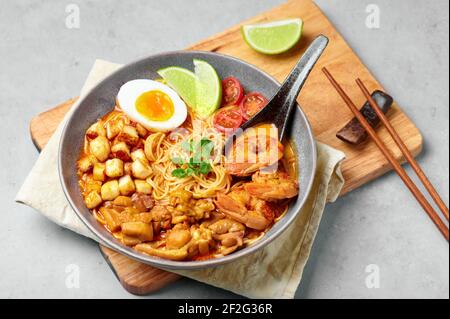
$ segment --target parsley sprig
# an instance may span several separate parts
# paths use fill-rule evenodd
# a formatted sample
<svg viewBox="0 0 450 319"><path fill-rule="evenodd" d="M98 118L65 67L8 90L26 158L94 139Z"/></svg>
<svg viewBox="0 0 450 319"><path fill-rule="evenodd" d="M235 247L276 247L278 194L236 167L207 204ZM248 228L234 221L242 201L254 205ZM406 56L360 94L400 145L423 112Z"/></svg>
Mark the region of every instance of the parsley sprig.
<svg viewBox="0 0 450 319"><path fill-rule="evenodd" d="M206 175L212 171L212 167L209 162L211 157L214 150L214 144L209 138L203 138L198 141L191 140L186 140L181 143L181 148L190 156L184 158L181 156L171 158L171 161L179 167L172 171L172 176L179 178L184 178L188 176L198 175Z"/></svg>

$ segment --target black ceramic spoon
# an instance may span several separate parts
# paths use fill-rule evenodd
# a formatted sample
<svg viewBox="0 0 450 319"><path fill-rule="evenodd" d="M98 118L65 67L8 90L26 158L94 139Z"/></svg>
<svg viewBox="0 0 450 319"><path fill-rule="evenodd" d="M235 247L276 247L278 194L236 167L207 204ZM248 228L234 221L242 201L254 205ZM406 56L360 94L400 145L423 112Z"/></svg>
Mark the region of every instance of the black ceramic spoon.
<svg viewBox="0 0 450 319"><path fill-rule="evenodd" d="M278 130L278 136L280 141L283 139L288 123L295 105L297 97L306 80L314 66L326 47L329 41L327 37L319 35L307 49L297 64L286 79L276 94L275 94L264 108L241 126L242 131L248 128L253 127L259 124L266 124L270 123L275 125Z"/></svg>

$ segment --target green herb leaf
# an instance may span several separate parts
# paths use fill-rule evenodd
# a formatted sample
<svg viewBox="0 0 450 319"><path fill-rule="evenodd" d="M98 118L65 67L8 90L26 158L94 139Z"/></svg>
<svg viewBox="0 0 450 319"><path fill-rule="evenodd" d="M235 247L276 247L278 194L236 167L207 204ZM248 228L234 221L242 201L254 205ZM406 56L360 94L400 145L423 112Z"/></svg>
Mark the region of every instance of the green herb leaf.
<svg viewBox="0 0 450 319"><path fill-rule="evenodd" d="M188 175L186 170L181 168L179 168L172 171L172 176L179 178L183 178L187 176Z"/></svg>
<svg viewBox="0 0 450 319"><path fill-rule="evenodd" d="M212 167L209 163L205 162L201 162L203 163L200 163L200 167L199 169L200 173L205 175L209 173L210 171L211 173Z"/></svg>
<svg viewBox="0 0 450 319"><path fill-rule="evenodd" d="M192 175L196 174L196 170L190 167L189 166L186 170L186 172L188 176L192 176Z"/></svg>
<svg viewBox="0 0 450 319"><path fill-rule="evenodd" d="M214 149L214 144L211 140L207 139L203 139L201 142L202 146L201 147L201 155L202 161L209 160L212 154L212 152Z"/></svg>
<svg viewBox="0 0 450 319"><path fill-rule="evenodd" d="M193 157L192 156L189 160L188 165L188 167L192 168L196 168L195 167L197 163L195 158Z"/></svg>
<svg viewBox="0 0 450 319"><path fill-rule="evenodd" d="M188 152L190 152L191 156L188 161L179 156L174 156L171 160L174 164L179 165L183 165L187 164L187 169L180 168L176 169L172 172L172 175L181 178L188 176L196 175L207 174L212 171L212 167L209 163L210 158L215 146L213 142L207 138L202 138L201 140L194 142L192 139L183 141L181 145L182 149Z"/></svg>
<svg viewBox="0 0 450 319"><path fill-rule="evenodd" d="M210 139L206 138L202 138L200 142L200 146L203 147L208 144L212 143L212 141Z"/></svg>

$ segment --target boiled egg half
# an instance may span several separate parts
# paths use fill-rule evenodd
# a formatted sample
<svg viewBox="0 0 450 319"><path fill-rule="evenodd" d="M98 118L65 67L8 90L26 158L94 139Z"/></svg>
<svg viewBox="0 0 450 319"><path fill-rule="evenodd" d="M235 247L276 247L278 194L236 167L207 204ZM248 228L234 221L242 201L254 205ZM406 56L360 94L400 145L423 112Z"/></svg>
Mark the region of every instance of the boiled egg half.
<svg viewBox="0 0 450 319"><path fill-rule="evenodd" d="M120 107L132 120L137 122L152 131L169 131L178 127L186 120L187 114L187 108L185 103L176 92L166 85L160 82L146 79L137 79L125 83L121 87L117 96L117 102Z"/></svg>

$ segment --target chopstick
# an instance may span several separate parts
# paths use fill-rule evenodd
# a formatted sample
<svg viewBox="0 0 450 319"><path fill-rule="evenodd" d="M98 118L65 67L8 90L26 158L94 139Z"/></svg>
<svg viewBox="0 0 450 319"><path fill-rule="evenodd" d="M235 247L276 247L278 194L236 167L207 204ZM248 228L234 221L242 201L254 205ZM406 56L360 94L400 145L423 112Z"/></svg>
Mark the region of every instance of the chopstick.
<svg viewBox="0 0 450 319"><path fill-rule="evenodd" d="M367 121L341 87L325 67L322 70L349 108L364 128L380 150L390 163L396 172L413 195L440 231L447 241L449 240L449 230L440 217L414 183L400 164L377 135L375 131ZM371 107L375 109L379 107L375 104L376 108Z"/></svg>
<svg viewBox="0 0 450 319"><path fill-rule="evenodd" d="M386 128L397 145L400 149L405 158L411 166L422 183L432 198L443 214L447 221L449 220L449 210L440 196L425 174L404 143L398 134L385 115L380 109L361 80L358 78L356 82L365 96L372 108L376 113Z"/></svg>

